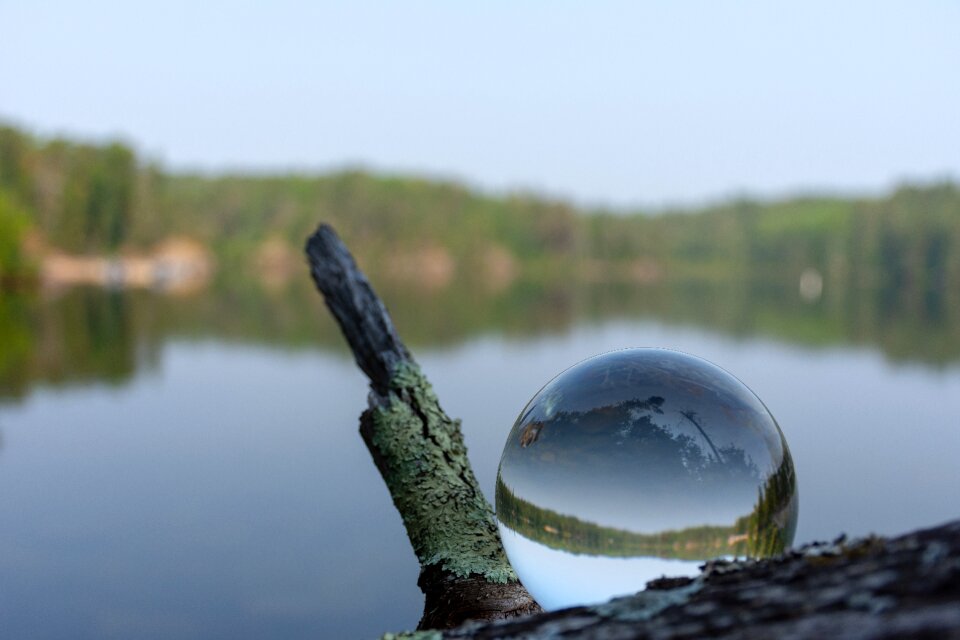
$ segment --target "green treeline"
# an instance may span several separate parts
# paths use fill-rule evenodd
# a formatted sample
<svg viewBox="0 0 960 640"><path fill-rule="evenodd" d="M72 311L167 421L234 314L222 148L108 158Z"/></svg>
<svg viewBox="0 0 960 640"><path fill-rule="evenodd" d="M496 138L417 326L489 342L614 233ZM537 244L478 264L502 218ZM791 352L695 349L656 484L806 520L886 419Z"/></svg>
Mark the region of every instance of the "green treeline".
<svg viewBox="0 0 960 640"><path fill-rule="evenodd" d="M0 286L2 286L6 279L27 271L29 267L23 251L23 241L24 235L29 227L29 218L26 212L20 208L12 198L2 190L0 190Z"/></svg>
<svg viewBox="0 0 960 640"><path fill-rule="evenodd" d="M746 545L737 539L738 532L734 526L714 526L706 525L651 534L642 534L588 522L575 517L539 507L519 497L499 477L496 486L497 519L507 527L529 539L568 553L617 557L636 557L647 556L671 559L703 560L715 557L745 555Z"/></svg>
<svg viewBox="0 0 960 640"><path fill-rule="evenodd" d="M785 551L793 537L797 518L796 482L793 464L785 461L765 482L758 492L758 500L750 514L737 518L730 526L705 525L645 534L601 525L539 507L517 495L498 477L495 489L497 517L504 525L527 538L552 548L576 554L628 557L650 556L669 559L702 560L720 557L768 557Z"/></svg>
<svg viewBox="0 0 960 640"><path fill-rule="evenodd" d="M32 222L55 247L72 252L105 252L115 250L129 240L136 215L143 215L136 208L140 177L149 173L138 165L134 152L128 147L119 143L102 145L80 144L61 139L42 140L31 137L11 127L0 127L0 198L28 212Z"/></svg>
<svg viewBox="0 0 960 640"><path fill-rule="evenodd" d="M794 537L798 515L798 499L795 470L791 458L785 457L777 469L769 476L758 490L757 502L749 515L738 519L734 527L745 534L746 555L750 557L767 557L781 553L789 546ZM786 443L781 434L781 443L786 451Z"/></svg>
<svg viewBox="0 0 960 640"><path fill-rule="evenodd" d="M324 175L239 175L215 177L167 173L137 157L130 147L120 143L89 144L59 139L42 139L6 125L0 131L0 273L23 269L23 257L8 247L25 232L24 218L50 246L73 253L110 253L126 248L146 248L172 235L184 235L202 241L212 249L227 272L247 277L256 270L257 256L267 239L286 248L299 264L299 250L305 237L322 219L335 225L373 276L416 278L437 267L456 282L513 281L518 278L528 282L693 281L723 282L736 279L795 285L803 270L814 269L821 273L825 289L848 291L860 288L894 287L910 293L918 306L929 296L956 296L960 288L960 189L953 183L901 188L884 198L797 198L776 202L740 200L696 211L669 211L654 215L583 211L561 202L520 195L493 197L453 183L348 171ZM416 256L433 256L426 264Z"/></svg>

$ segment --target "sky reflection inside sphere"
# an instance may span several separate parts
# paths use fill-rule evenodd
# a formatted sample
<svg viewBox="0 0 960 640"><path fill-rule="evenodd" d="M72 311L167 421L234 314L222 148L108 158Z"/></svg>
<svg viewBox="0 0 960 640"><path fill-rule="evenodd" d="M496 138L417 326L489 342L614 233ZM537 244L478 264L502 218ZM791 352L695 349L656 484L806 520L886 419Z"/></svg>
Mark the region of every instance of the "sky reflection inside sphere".
<svg viewBox="0 0 960 640"><path fill-rule="evenodd" d="M791 544L797 523L798 501L794 468L785 439L771 413L746 386L726 371L696 356L663 349L625 349L590 358L561 373L536 394L520 414L503 451L496 487L497 516L508 557L528 591L547 609L600 601L644 588L646 582L662 575L693 575L701 561L719 557L763 557L778 553Z"/></svg>

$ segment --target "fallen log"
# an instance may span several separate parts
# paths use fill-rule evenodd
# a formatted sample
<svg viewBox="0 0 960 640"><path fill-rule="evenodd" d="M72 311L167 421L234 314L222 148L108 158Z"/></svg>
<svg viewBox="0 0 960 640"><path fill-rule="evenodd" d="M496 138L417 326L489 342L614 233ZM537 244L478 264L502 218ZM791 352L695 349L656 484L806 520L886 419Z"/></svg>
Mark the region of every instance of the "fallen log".
<svg viewBox="0 0 960 640"><path fill-rule="evenodd" d="M543 613L519 582L503 551L491 506L483 497L466 456L459 422L446 415L423 373L399 337L386 310L345 246L329 226L323 225L308 240L306 250L312 277L344 334L358 364L370 381L369 405L360 418L360 432L394 500L422 569L418 582L426 598L418 633L386 635L393 638L532 638L573 637L614 639L625 638L867 638L910 637L960 638L960 521L891 539L870 538L848 544L844 539L808 546L769 560L707 563L700 577L657 580L639 594L600 605Z"/></svg>
<svg viewBox="0 0 960 640"><path fill-rule="evenodd" d="M601 640L630 639L672 640L708 638L747 640L763 638L960 638L960 520L948 524L890 539L872 537L849 543L844 540L810 545L775 558L760 561L708 563L699 577L653 581L644 592L596 606L573 608L495 624L470 624L432 637L438 638L503 639L572 637Z"/></svg>

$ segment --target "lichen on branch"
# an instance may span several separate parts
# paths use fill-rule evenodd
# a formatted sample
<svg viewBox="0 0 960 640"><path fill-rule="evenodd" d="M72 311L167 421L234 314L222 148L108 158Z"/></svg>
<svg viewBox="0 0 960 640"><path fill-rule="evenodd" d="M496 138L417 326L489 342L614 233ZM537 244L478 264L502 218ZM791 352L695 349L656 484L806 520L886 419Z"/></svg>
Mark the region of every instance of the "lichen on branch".
<svg viewBox="0 0 960 640"><path fill-rule="evenodd" d="M425 596L424 612L419 629L453 628L468 620L495 620L525 615L542 610L517 579L504 553L491 506L482 495L468 460L459 422L444 414L433 390L399 336L383 304L339 237L328 225L321 225L307 241L306 251L312 277L347 340L358 366L370 380L370 406L361 416L361 433L398 509L422 568L417 582Z"/></svg>
<svg viewBox="0 0 960 640"><path fill-rule="evenodd" d="M396 364L387 396L378 398L371 409L367 428L362 429L364 437L374 452L397 509L401 514L410 540L422 566L437 565L460 578L475 574L493 583L515 582L517 578L504 554L493 512L481 491L468 461L459 421L450 418L444 413L432 388L417 364L410 360Z"/></svg>

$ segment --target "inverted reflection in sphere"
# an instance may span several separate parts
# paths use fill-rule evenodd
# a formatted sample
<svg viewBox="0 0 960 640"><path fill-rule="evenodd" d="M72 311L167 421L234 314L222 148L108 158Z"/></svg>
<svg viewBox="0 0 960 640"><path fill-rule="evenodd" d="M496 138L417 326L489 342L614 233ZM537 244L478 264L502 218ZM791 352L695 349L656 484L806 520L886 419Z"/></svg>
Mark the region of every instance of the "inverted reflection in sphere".
<svg viewBox="0 0 960 640"><path fill-rule="evenodd" d="M763 557L779 553L791 545L797 521L798 501L794 468L785 439L771 413L745 385L723 369L695 356L664 349L628 349L595 356L566 370L541 389L525 407L511 431L501 459L496 488L497 517L506 552L522 583L545 609L597 602L642 589L647 581L665 575L694 575L704 560L722 557Z"/></svg>

